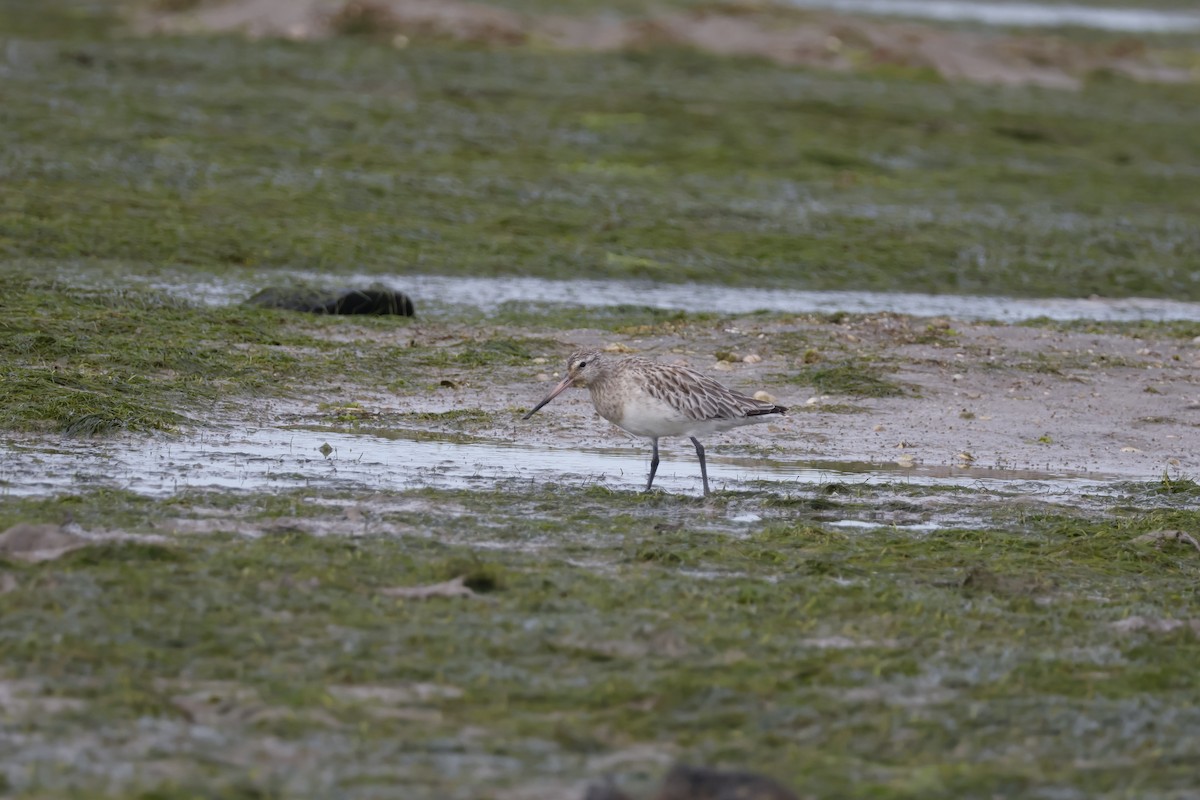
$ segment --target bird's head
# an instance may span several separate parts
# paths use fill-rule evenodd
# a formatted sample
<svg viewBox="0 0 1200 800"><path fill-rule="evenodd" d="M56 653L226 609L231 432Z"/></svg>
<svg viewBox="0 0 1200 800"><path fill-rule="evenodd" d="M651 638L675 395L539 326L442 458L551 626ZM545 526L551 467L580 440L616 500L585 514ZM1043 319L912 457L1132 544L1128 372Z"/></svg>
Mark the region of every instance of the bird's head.
<svg viewBox="0 0 1200 800"><path fill-rule="evenodd" d="M605 355L600 351L589 350L574 352L568 359L566 376L549 392L547 396L522 418L528 419L539 410L568 388L573 386L586 387L590 381L595 381L603 371L607 362Z"/></svg>

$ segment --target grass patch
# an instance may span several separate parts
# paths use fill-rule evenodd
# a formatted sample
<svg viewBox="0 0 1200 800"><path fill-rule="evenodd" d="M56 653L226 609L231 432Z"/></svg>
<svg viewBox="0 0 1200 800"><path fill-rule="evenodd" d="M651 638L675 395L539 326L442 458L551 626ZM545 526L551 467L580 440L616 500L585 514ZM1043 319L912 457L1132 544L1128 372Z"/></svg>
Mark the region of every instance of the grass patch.
<svg viewBox="0 0 1200 800"><path fill-rule="evenodd" d="M1163 338L1193 340L1200 336L1200 322L1181 320L1159 321L1148 320L1129 322L1116 322L1089 320L1053 320L1046 318L1038 318L1019 323L1026 326L1071 332L1127 336L1137 338Z"/></svg>
<svg viewBox="0 0 1200 800"><path fill-rule="evenodd" d="M776 378L787 383L811 386L821 393L862 397L887 397L904 395L908 392L903 386L882 377L882 371L877 367L856 361L847 361L838 363L815 366Z"/></svg>
<svg viewBox="0 0 1200 800"><path fill-rule="evenodd" d="M424 423L464 425L479 424L486 424L494 421L494 415L479 409L455 409L444 412L419 412L400 415L400 418Z"/></svg>
<svg viewBox="0 0 1200 800"><path fill-rule="evenodd" d="M409 385L416 375L429 375L435 384L439 369L473 369L527 363L532 348L549 352L555 343L536 340L486 339L450 349L437 345L392 346L386 335L372 344L373 331L388 332L411 324L403 318L350 318L296 314L244 306L202 307L148 290L88 290L38 279L19 270L0 276L5 312L0 322L0 428L91 435L123 431L173 430L204 413L204 423L257 397L305 394L324 397L341 395L343 385ZM356 419L363 409L352 396L323 404L323 411L341 420ZM362 340L370 355L349 357L338 335Z"/></svg>

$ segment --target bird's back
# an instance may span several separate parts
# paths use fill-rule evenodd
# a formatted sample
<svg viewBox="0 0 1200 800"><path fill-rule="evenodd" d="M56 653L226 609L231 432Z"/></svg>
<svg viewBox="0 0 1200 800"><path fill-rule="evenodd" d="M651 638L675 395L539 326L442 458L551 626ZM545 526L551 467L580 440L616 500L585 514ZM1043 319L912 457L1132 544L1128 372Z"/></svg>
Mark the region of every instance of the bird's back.
<svg viewBox="0 0 1200 800"><path fill-rule="evenodd" d="M622 359L605 373L602 380L588 384L594 404L599 414L633 434L647 437L700 434L727 429L748 423L765 421L786 411L785 407L763 402L731 390L715 380L687 367L663 364L638 357Z"/></svg>
<svg viewBox="0 0 1200 800"><path fill-rule="evenodd" d="M783 415L786 411L786 407L764 402L730 389L714 379L690 368L678 365L667 365L646 361L638 366L642 372L645 389L651 396L674 407L690 419L698 421L740 421L750 417L758 417L774 414Z"/></svg>

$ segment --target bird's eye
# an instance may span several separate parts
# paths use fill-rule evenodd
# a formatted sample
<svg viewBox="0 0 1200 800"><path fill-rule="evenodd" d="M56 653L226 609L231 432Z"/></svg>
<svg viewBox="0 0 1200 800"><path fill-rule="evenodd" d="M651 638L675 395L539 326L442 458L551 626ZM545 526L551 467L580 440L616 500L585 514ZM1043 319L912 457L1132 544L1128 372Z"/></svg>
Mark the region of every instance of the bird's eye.
<svg viewBox="0 0 1200 800"><path fill-rule="evenodd" d="M587 363L586 361L581 361L577 362L577 369L582 369L586 367Z"/></svg>

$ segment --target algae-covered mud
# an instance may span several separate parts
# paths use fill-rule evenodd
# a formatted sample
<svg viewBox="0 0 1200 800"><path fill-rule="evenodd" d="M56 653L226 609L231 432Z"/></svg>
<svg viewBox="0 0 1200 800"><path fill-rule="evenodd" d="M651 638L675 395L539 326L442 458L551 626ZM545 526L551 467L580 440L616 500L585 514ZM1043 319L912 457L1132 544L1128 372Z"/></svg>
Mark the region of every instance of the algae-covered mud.
<svg viewBox="0 0 1200 800"><path fill-rule="evenodd" d="M187 301L148 289L84 290L29 277L8 281L8 317L5 441L0 451L0 525L50 523L68 537L0 544L3 775L14 796L575 798L604 775L633 792L654 785L673 760L760 769L816 797L1128 796L1186 797L1194 775L1199 552L1196 475L1200 448L1196 323L1061 321L1018 326L893 315L712 314L649 308L511 304L492 310L446 305L414 318L337 318ZM767 390L795 409L784 422L707 441L715 497L703 501L691 448L667 445L655 494L642 495L647 449L599 421L582 392L565 395L528 423L519 421L575 346L602 346L688 362L743 390Z"/></svg>
<svg viewBox="0 0 1200 800"><path fill-rule="evenodd" d="M360 798L576 800L598 779L645 797L675 761L768 773L807 798L1191 798L1200 751L1200 488L1200 297L1195 83L1135 83L1125 73L1086 73L1072 89L988 86L865 59L842 71L813 70L665 44L609 53L431 36L398 40L361 20L311 42L208 33L148 36L128 21L208 4L12 3L0 9L0 794L22 798ZM791 410L784 420L705 439L714 494L704 500L692 447L665 440L655 493L643 494L649 448L599 419L580 390L521 420L580 346L686 363L743 392L766 392ZM413 296L415 317L305 315L245 303L265 285L358 286L377 280ZM645 14L627 2L497 3L526 17ZM1196 42L1178 30L1125 45L1187 72ZM801 25L794 10L675 3L672 13L777 17ZM1076 29L1059 33L1072 47L1113 46Z"/></svg>
<svg viewBox="0 0 1200 800"><path fill-rule="evenodd" d="M1195 484L1132 484L1094 510L1009 496L983 499L964 491L881 490L835 483L798 492L725 492L708 504L687 496L507 483L491 491L179 493L164 501L110 490L4 504L3 519L66 518L87 544L52 561L27 564L10 555L4 571L3 773L15 796L577 798L587 780L607 773L632 790L653 783L674 759L755 767L790 782L811 797L1127 796L1186 797L1194 787L1196 707L1196 548L1165 533L1197 526ZM915 528L892 522L929 513L941 518L965 507L985 528ZM462 576L457 596L411 595ZM834 526L829 519L884 514L869 526Z"/></svg>

